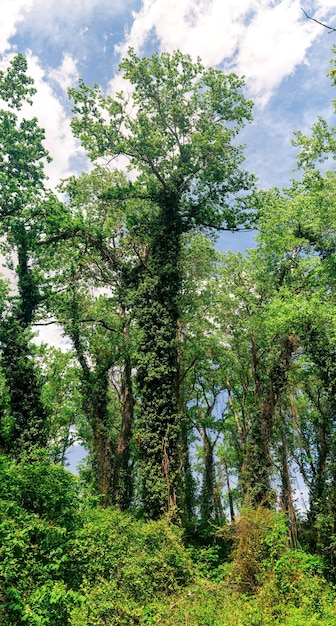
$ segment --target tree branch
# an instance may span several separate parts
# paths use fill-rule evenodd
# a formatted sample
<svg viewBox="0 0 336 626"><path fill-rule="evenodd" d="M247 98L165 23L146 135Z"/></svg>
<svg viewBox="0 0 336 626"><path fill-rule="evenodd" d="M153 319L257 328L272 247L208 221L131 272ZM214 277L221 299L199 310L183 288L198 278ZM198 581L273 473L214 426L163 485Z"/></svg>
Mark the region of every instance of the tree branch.
<svg viewBox="0 0 336 626"><path fill-rule="evenodd" d="M97 323L104 327L107 330L115 333L121 336L125 336L123 332L108 325L105 321L101 319L97 319L92 317L93 318L83 318L78 320L78 323ZM67 324L67 320L61 320L57 319L43 322L35 322L32 326L40 326L59 325Z"/></svg>
<svg viewBox="0 0 336 626"><path fill-rule="evenodd" d="M87 232L76 226L75 228L69 229L57 235L44 240L40 240L37 244L38 246L47 245L61 241L66 241L72 239L79 239L83 240L99 251L101 255L115 271L125 275L126 270L116 255L112 254L111 250L105 247L103 243L92 236Z"/></svg>
<svg viewBox="0 0 336 626"><path fill-rule="evenodd" d="M230 232L234 233L241 232L246 232L254 230L256 230L255 228L243 227L236 226L234 227L229 227L221 226L204 222L203 220L199 225L203 227L212 229L223 232Z"/></svg>
<svg viewBox="0 0 336 626"><path fill-rule="evenodd" d="M196 357L183 373L181 376L180 381L182 382L186 377L186 376L191 369L193 368L196 363L196 359L197 361Z"/></svg>
<svg viewBox="0 0 336 626"><path fill-rule="evenodd" d="M334 32L336 32L336 27L332 27L323 23L316 19L308 15L304 9L302 7L301 9L307 19L311 20L315 22L330 31L329 32L329 33Z"/></svg>
<svg viewBox="0 0 336 626"><path fill-rule="evenodd" d="M123 332L108 325L105 321L101 319L91 318L83 318L79 320L79 323L97 323L104 327L105 329L120 335L120 336L124 336Z"/></svg>

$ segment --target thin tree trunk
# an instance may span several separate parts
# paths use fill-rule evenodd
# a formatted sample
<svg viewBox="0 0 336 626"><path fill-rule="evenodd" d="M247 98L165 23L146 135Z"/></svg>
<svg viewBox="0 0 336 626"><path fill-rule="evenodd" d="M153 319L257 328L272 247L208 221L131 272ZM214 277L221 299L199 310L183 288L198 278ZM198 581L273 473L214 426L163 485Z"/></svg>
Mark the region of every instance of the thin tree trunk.
<svg viewBox="0 0 336 626"><path fill-rule="evenodd" d="M281 510L288 514L290 522L290 534L291 544L293 548L298 548L298 522L293 501L293 493L289 469L288 452L286 433L284 419L283 417L281 424L281 443L280 454L281 466L280 470L281 480L281 495L280 504Z"/></svg>
<svg viewBox="0 0 336 626"><path fill-rule="evenodd" d="M284 338L279 356L271 371L267 373L260 374L261 366L257 352L257 348L254 336L251 333L251 362L252 370L258 402L258 407L251 426L246 449L246 457L244 461L244 468L242 474L242 484L245 502L253 506L263 506L268 507L272 506L274 499L272 492L270 480L272 468L271 447L271 439L276 407L278 406L283 389L286 383L291 361L292 351L296 344L296 337L291 335Z"/></svg>
<svg viewBox="0 0 336 626"><path fill-rule="evenodd" d="M129 458L130 460L130 445L134 415L134 402L132 384L132 368L128 341L125 348L125 359L121 390L121 412L122 418L121 429L116 454L113 479L112 498L113 502L118 503L122 510L126 510L129 508L132 496L132 475L130 475Z"/></svg>
<svg viewBox="0 0 336 626"><path fill-rule="evenodd" d="M224 464L225 474L227 489L229 503L230 517L232 523L235 519L235 516L234 509L232 493L228 468L227 462L225 460Z"/></svg>

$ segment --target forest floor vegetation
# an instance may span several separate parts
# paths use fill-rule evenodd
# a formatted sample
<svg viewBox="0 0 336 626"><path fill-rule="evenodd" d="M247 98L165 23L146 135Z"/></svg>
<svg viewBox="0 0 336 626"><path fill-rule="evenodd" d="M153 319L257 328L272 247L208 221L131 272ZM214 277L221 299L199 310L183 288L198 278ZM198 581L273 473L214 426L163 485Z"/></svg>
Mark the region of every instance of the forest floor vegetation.
<svg viewBox="0 0 336 626"><path fill-rule="evenodd" d="M0 465L2 494L0 502L0 626L129 626L133 625L244 626L280 625L289 626L333 626L336 622L336 593L322 557L301 549L292 549L289 544L287 523L283 514L262 509L242 511L235 524L226 524L201 542L195 537L187 541L181 529L165 520L147 522L113 508L101 508L95 499L82 493L77 479L61 467L48 462L46 454L14 465L3 455Z"/></svg>

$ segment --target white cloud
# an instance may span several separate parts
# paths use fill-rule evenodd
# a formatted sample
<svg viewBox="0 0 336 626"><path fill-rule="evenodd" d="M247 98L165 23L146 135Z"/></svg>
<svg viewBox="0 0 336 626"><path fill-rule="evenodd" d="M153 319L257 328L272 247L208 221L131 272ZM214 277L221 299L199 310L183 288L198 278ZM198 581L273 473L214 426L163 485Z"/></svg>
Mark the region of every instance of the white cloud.
<svg viewBox="0 0 336 626"><path fill-rule="evenodd" d="M159 40L161 49L171 51L177 49L190 53L193 57L200 56L207 66L219 63L226 56L230 56L236 49L239 25L239 20L250 8L251 0L242 0L238 3L234 0L199 0L143 0L142 9L137 13L133 13L134 21L127 40L120 50L124 55L129 44L140 51L154 31Z"/></svg>
<svg viewBox="0 0 336 626"><path fill-rule="evenodd" d="M27 117L34 115L38 118L40 126L45 129L46 138L45 145L53 159L52 163L46 166L46 170L49 180L49 184L52 188L59 183L60 179L68 176L73 173L71 165L71 159L80 155L83 151L78 142L74 139L69 125L70 119L62 103L52 89L51 85L47 82L47 78L39 63L39 59L30 52L27 54L28 68L28 73L34 80L37 92L34 98L32 107L26 107L23 112ZM64 63L64 59L61 66L56 72L60 72Z"/></svg>
<svg viewBox="0 0 336 626"><path fill-rule="evenodd" d="M335 11L335 1L333 0L318 0L317 5L317 15L320 16L324 15L328 15L328 12L331 10ZM328 24L331 26L335 26L335 14L333 14L333 23ZM312 17L316 17L315 13L310 14L307 10L307 13Z"/></svg>
<svg viewBox="0 0 336 626"><path fill-rule="evenodd" d="M116 49L124 55L130 45L140 52L153 36L157 37L161 50L171 51L179 49L195 57L199 54L206 66L224 64L226 69L233 69L240 74L244 74L251 92L261 103L265 104L281 81L295 70L298 65L304 63L308 49L321 32L311 20L305 20L300 5L300 0L229 0L150 0L143 0L142 7L139 12L133 12L134 21L126 41ZM335 0L319 0L319 7L327 16L329 7Z"/></svg>
<svg viewBox="0 0 336 626"><path fill-rule="evenodd" d="M0 36L0 55L7 51L10 47L9 39L15 34L17 29L17 24L24 19L24 11L32 6L35 0L1 0Z"/></svg>
<svg viewBox="0 0 336 626"><path fill-rule="evenodd" d="M50 78L56 82L61 88L66 93L68 88L73 86L73 85L77 84L79 77L79 73L77 67L77 63L71 54L65 52L63 56L62 62L59 68L51 69L48 74Z"/></svg>
<svg viewBox="0 0 336 626"><path fill-rule="evenodd" d="M298 0L283 0L275 6L270 6L257 13L246 29L241 42L237 62L238 72L246 75L247 81L252 93L261 103L265 104L275 89L283 79L293 73L297 66L305 62L306 52L318 34L312 21L302 22L302 14Z"/></svg>

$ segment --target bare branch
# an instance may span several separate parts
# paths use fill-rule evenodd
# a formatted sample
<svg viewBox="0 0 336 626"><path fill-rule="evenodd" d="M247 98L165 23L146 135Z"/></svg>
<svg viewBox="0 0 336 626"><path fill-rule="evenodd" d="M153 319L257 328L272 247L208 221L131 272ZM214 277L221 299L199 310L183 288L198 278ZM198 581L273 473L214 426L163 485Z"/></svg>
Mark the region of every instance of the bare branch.
<svg viewBox="0 0 336 626"><path fill-rule="evenodd" d="M332 27L323 23L316 19L308 15L304 9L302 7L301 9L307 19L311 20L315 22L330 31L329 32L329 33L334 32L336 32L336 27Z"/></svg>
<svg viewBox="0 0 336 626"><path fill-rule="evenodd" d="M83 318L78 321L81 323L97 323L104 327L107 330L115 333L121 335L119 336L124 336L123 332L108 325L104 320L95 318Z"/></svg>
<svg viewBox="0 0 336 626"><path fill-rule="evenodd" d="M196 363L196 359L197 361L196 357L192 362L187 368L181 376L180 381L182 382L185 378L189 371L193 368Z"/></svg>
<svg viewBox="0 0 336 626"><path fill-rule="evenodd" d="M121 336L125 336L123 332L110 326L103 320L92 317L93 318L86 318L78 319L79 323L95 323L99 324L107 330L115 333ZM55 319L57 320L52 320L41 322L35 322L32 326L41 326L58 325L62 325L66 324L68 320Z"/></svg>

